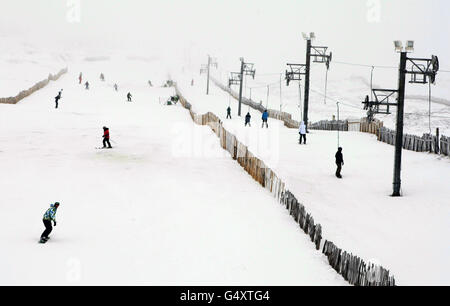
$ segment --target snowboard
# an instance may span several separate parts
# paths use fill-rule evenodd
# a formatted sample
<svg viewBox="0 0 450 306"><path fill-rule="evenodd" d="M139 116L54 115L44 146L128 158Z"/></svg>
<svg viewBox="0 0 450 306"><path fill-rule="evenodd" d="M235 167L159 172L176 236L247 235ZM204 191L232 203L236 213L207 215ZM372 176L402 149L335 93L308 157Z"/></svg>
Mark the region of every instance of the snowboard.
<svg viewBox="0 0 450 306"><path fill-rule="evenodd" d="M95 149L111 149L114 147L108 148L110 147L95 147Z"/></svg>
<svg viewBox="0 0 450 306"><path fill-rule="evenodd" d="M39 243L44 244L50 239L45 239L41 238L39 241Z"/></svg>

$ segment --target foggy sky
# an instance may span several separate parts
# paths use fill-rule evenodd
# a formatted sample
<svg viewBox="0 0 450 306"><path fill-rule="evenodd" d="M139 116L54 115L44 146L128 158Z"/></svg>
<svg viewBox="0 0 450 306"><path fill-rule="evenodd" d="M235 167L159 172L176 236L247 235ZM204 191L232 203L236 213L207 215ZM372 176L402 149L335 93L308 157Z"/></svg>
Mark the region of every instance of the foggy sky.
<svg viewBox="0 0 450 306"><path fill-rule="evenodd" d="M450 2L446 0L321 0L125 0L80 0L80 22L70 23L67 18L70 3L77 0L0 0L0 36L16 36L23 40L74 51L103 52L120 50L136 54L162 54L181 57L203 57L208 53L219 57L224 61L236 61L242 56L258 64L259 71L268 71L284 66L286 62L303 62L305 45L300 33L315 31L317 38L314 44L330 46L336 60L369 64L390 65L398 63L398 55L394 52L392 40L416 40L416 55L426 57L435 54L440 56L442 69L450 70L450 64L445 59L450 53ZM371 22L367 13L379 3L379 22ZM273 58L273 62L267 63L267 58Z"/></svg>

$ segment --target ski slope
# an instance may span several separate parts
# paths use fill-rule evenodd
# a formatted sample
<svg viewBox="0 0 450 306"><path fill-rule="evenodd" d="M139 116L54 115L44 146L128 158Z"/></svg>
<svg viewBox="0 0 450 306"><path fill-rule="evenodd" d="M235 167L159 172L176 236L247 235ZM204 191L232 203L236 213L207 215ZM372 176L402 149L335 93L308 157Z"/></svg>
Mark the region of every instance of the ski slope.
<svg viewBox="0 0 450 306"><path fill-rule="evenodd" d="M29 88L48 77L50 73L55 74L65 67L65 59L67 54L58 53L52 50L47 50L40 45L39 47L33 44L10 37L4 36L0 36L2 42L2 46L5 46L0 54L0 65L3 69L0 69L0 97L6 97L15 96L21 91Z"/></svg>
<svg viewBox="0 0 450 306"><path fill-rule="evenodd" d="M345 281L328 265L326 260L290 218L287 212L234 161L219 147L219 141L209 128L194 125L187 111L180 106L167 106L159 103L174 93L172 88L148 87L147 80L159 87L166 79L163 64L156 62L128 61L123 59L97 62L79 60L69 63L69 73L16 105L0 105L0 214L4 217L0 225L0 240L3 246L0 258L0 285L307 285L346 285ZM42 215L55 200L61 203L56 216L58 223L46 244L37 243L43 228ZM109 150L96 150L101 144L103 126L109 126L113 148ZM90 91L78 84L79 71L91 83ZM59 109L54 109L54 96L63 88ZM128 90L133 94L133 103L125 102ZM106 82L98 80L101 72L105 74ZM117 81L120 92L115 92L112 86Z"/></svg>
<svg viewBox="0 0 450 306"><path fill-rule="evenodd" d="M307 135L307 146L298 144L298 130L285 128L281 121L269 119L269 129L261 129L261 113L242 104L242 117L237 116L238 103L222 90L211 84L209 97L205 94L206 78L197 78L194 87L190 83L190 75L179 73L176 78L179 87L197 113L213 112L221 118L225 128L236 135L240 141L246 143L254 154L260 158L281 177L289 189L322 226L324 239L329 239L345 250L390 270L399 285L450 285L450 279L450 246L447 241L450 234L450 159L430 154L403 150L402 173L402 198L391 198L394 157L394 147L377 141L374 135L356 132L339 133L344 156L343 180L337 180L334 175L335 170L334 155L337 150L337 132L313 131ZM248 111L252 115L251 127L244 127L244 118ZM226 109L230 104L232 111L232 120L226 119Z"/></svg>
<svg viewBox="0 0 450 306"><path fill-rule="evenodd" d="M325 100L325 83L326 69L324 64L312 64L311 70L310 99L308 117L310 122L316 122L322 120L330 120L337 115L337 107L336 102L340 102L340 119L358 119L367 116L367 111L363 110L362 102L366 95L370 95L370 86L371 68L345 65L332 62L328 75L328 80ZM450 92L449 88L450 78L450 72L439 72L436 78L436 84L431 86L431 107L428 100L428 85L416 84L409 84L410 77L408 76L406 87L404 122L404 132L420 136L430 131L433 135L438 127L441 134L450 135ZM298 81L293 81L287 87L284 74L282 76L280 98L280 74L259 72L260 67L256 64L256 70L255 81L250 77L245 77L243 92L244 96L256 102L261 102L267 108L284 111L292 114L293 118L299 122L303 118L304 81L301 82L301 90L299 94ZM392 68L375 68L373 75L373 88L396 89L398 82L398 70L393 65ZM396 107L391 107L389 115L380 114L375 117L383 122L387 128L395 129L396 115ZM211 68L211 74L220 80L224 84L228 84L229 73L222 69L216 70ZM238 91L239 87L235 85L231 89ZM192 74L198 79L198 74ZM391 102L395 102L394 97Z"/></svg>

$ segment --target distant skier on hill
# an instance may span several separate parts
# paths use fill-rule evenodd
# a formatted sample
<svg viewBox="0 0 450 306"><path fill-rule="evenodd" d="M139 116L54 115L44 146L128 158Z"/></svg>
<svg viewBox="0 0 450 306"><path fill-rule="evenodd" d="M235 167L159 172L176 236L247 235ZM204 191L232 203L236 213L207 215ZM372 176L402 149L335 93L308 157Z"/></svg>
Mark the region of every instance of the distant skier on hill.
<svg viewBox="0 0 450 306"><path fill-rule="evenodd" d="M62 96L62 93L63 89L61 89L58 94L55 98L55 108L58 108L58 103Z"/></svg>
<svg viewBox="0 0 450 306"><path fill-rule="evenodd" d="M151 80L149 80L148 83L150 87L153 87Z"/></svg>
<svg viewBox="0 0 450 306"><path fill-rule="evenodd" d="M56 226L56 220L55 218L57 210L60 204L59 202L55 202L55 203L50 205L50 207L45 213L43 217L43 221L45 228L44 232L41 235L40 243L44 243L49 239L49 235L52 231L52 222L53 220L53 225Z"/></svg>
<svg viewBox="0 0 450 306"><path fill-rule="evenodd" d="M264 127L264 123L268 129L268 123L267 123L269 115L267 110L265 110L262 115L262 128Z"/></svg>
<svg viewBox="0 0 450 306"><path fill-rule="evenodd" d="M306 144L306 126L303 121L300 123L299 130L300 138L299 140L299 144L302 144L302 139L304 140L304 144Z"/></svg>
<svg viewBox="0 0 450 306"><path fill-rule="evenodd" d="M115 82L114 87L115 91L118 91L118 86Z"/></svg>
<svg viewBox="0 0 450 306"><path fill-rule="evenodd" d="M247 126L247 123L251 128L250 119L251 121L251 116L249 112L248 112L245 117L245 126Z"/></svg>
<svg viewBox="0 0 450 306"><path fill-rule="evenodd" d="M336 162L337 168L336 173L336 177L341 178L342 178L341 173L342 165L343 167L344 163L342 151L342 147L339 147L337 153L335 155Z"/></svg>
<svg viewBox="0 0 450 306"><path fill-rule="evenodd" d="M105 78L103 73L101 73L100 76L101 81L105 81Z"/></svg>
<svg viewBox="0 0 450 306"><path fill-rule="evenodd" d="M88 90L89 90L89 83L87 80L85 83L85 89Z"/></svg>
<svg viewBox="0 0 450 306"><path fill-rule="evenodd" d="M226 119L229 119L227 118L232 119L231 114L231 109L230 105L227 109L227 115Z"/></svg>
<svg viewBox="0 0 450 306"><path fill-rule="evenodd" d="M130 92L128 92L127 97L128 102L132 102L131 97L132 99L132 96Z"/></svg>
<svg viewBox="0 0 450 306"><path fill-rule="evenodd" d="M103 127L104 132L103 137L103 148L106 148L106 144L108 144L108 148L112 148L111 144L110 143L110 139L109 128L105 127Z"/></svg>
<svg viewBox="0 0 450 306"><path fill-rule="evenodd" d="M82 74L80 71L79 78L79 84L83 83L82 82Z"/></svg>

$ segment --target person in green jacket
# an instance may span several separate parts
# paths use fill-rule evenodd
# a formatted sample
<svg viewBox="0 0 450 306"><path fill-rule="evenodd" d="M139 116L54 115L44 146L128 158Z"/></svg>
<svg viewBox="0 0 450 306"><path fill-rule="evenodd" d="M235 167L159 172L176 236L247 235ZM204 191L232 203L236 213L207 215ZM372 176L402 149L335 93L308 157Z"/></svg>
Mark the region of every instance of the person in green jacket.
<svg viewBox="0 0 450 306"><path fill-rule="evenodd" d="M44 232L41 235L41 242L45 242L49 239L48 235L50 234L53 228L52 227L52 222L53 220L53 225L56 226L56 216L57 208L58 208L60 204L59 202L55 202L55 203L50 205L50 207L45 213L43 217L43 221L45 228Z"/></svg>

